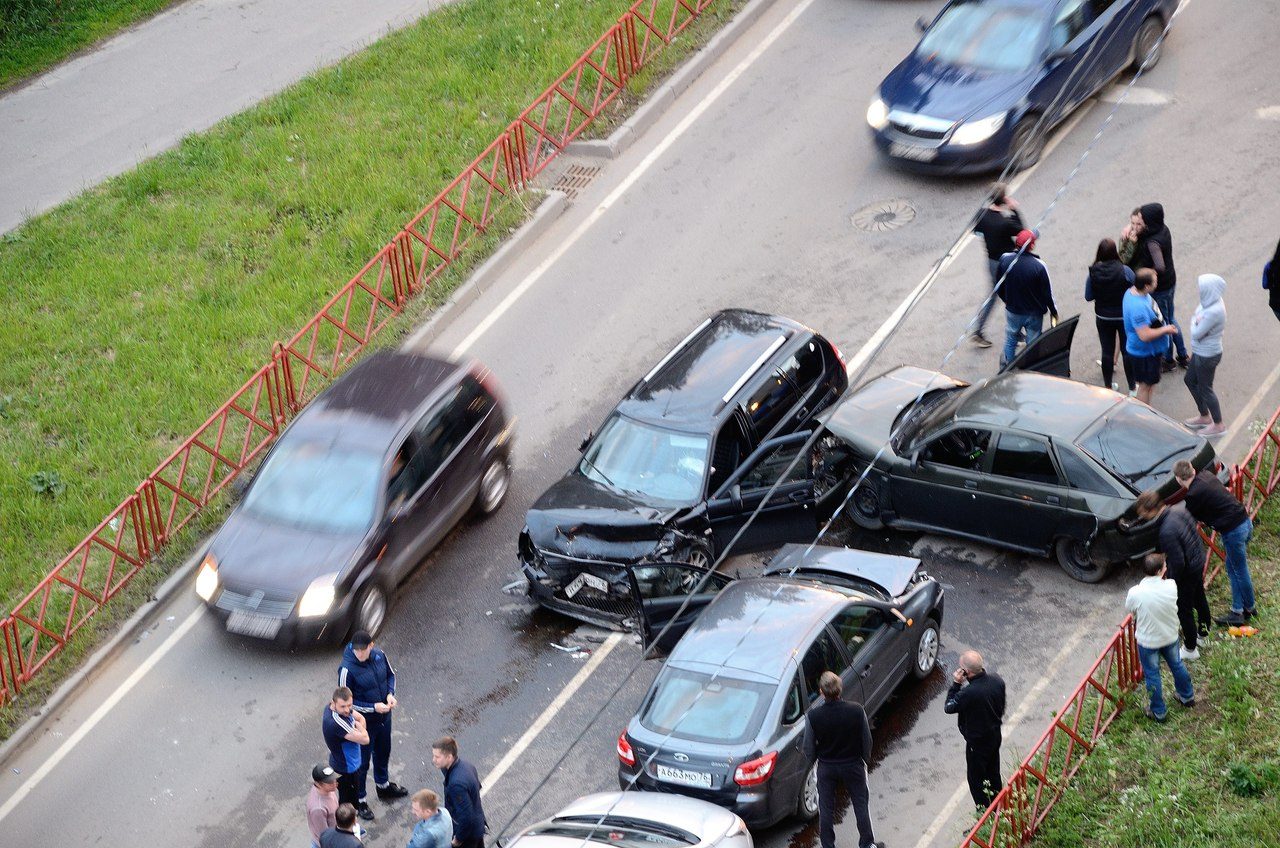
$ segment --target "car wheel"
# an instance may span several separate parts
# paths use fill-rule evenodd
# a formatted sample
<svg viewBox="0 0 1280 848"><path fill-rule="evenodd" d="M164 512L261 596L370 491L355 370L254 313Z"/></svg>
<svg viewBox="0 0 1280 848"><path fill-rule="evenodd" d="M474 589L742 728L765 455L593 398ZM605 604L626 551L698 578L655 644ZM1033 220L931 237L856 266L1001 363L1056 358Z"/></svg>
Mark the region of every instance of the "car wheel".
<svg viewBox="0 0 1280 848"><path fill-rule="evenodd" d="M356 602L353 631L363 630L369 633L371 637L376 637L384 623L388 609L388 602L386 592L381 586L374 584L366 587L362 590Z"/></svg>
<svg viewBox="0 0 1280 848"><path fill-rule="evenodd" d="M868 477L857 483L857 487L853 494L849 510L851 518L858 526L868 530L877 530L883 528L884 524L881 518L881 499L879 486Z"/></svg>
<svg viewBox="0 0 1280 848"><path fill-rule="evenodd" d="M475 510L478 515L485 516L491 515L500 507L508 492L510 480L510 469L505 455L494 455L488 462L482 475L475 503Z"/></svg>
<svg viewBox="0 0 1280 848"><path fill-rule="evenodd" d="M1024 170L1033 166L1038 162L1043 152L1046 140L1046 127L1041 124L1039 115L1029 114L1020 121L1015 128L1011 145L1011 151L1016 171Z"/></svg>
<svg viewBox="0 0 1280 848"><path fill-rule="evenodd" d="M816 761L810 765L800 789L795 812L796 818L802 821L809 821L816 817L819 811L819 804L817 778L817 765Z"/></svg>
<svg viewBox="0 0 1280 848"><path fill-rule="evenodd" d="M1134 55L1131 68L1135 73L1142 71L1148 71L1155 67L1160 57L1163 26L1157 16L1153 15L1144 20L1134 39Z"/></svg>
<svg viewBox="0 0 1280 848"><path fill-rule="evenodd" d="M684 561L698 568L709 570L713 567L715 561L714 552L710 544L700 540L691 542L686 551Z"/></svg>
<svg viewBox="0 0 1280 848"><path fill-rule="evenodd" d="M1056 544L1056 554L1059 564L1068 575L1079 581L1087 583L1097 583L1105 579L1109 571L1109 565L1105 563L1099 564L1092 559L1088 545L1085 541L1075 538L1060 538Z"/></svg>
<svg viewBox="0 0 1280 848"><path fill-rule="evenodd" d="M915 641L914 660L912 670L914 677L921 680L927 678L933 671L939 650L940 644L940 637L938 623L933 617L926 619Z"/></svg>

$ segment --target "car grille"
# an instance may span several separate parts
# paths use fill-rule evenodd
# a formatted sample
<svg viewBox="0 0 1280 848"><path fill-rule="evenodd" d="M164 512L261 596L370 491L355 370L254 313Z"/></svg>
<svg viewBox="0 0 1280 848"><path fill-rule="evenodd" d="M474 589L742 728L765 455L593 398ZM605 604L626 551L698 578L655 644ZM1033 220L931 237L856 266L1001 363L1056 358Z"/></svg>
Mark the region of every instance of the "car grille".
<svg viewBox="0 0 1280 848"><path fill-rule="evenodd" d="M572 598L568 596L564 588L560 587L553 592L554 599L561 603L598 611L620 619L631 619L639 616L639 605L633 597L622 598L610 595L605 595L589 588L580 589Z"/></svg>
<svg viewBox="0 0 1280 848"><path fill-rule="evenodd" d="M894 132L907 138L924 141L940 141L945 138L954 126L953 122L924 116L907 114L895 111L889 114L889 125Z"/></svg>
<svg viewBox="0 0 1280 848"><path fill-rule="evenodd" d="M278 618L287 618L293 610L296 600L296 595L258 590L245 591L224 587L215 604L217 608L227 611L241 611L255 613L264 616Z"/></svg>

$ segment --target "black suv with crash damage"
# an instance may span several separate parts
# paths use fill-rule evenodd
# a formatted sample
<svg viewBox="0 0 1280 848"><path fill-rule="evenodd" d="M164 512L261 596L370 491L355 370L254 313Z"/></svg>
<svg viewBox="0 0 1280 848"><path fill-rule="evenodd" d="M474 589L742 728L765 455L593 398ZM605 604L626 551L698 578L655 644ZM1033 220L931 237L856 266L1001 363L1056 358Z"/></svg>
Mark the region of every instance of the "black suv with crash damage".
<svg viewBox="0 0 1280 848"><path fill-rule="evenodd" d="M637 608L628 569L637 563L675 560L707 567L735 536L734 550L741 552L812 537L832 488L814 476L823 469L810 439L814 415L832 404L848 387L840 351L816 332L787 318L729 309L707 318L633 386L596 432L583 442L581 461L532 505L519 540L519 560L532 597L541 604L582 619L611 626L629 626Z"/></svg>

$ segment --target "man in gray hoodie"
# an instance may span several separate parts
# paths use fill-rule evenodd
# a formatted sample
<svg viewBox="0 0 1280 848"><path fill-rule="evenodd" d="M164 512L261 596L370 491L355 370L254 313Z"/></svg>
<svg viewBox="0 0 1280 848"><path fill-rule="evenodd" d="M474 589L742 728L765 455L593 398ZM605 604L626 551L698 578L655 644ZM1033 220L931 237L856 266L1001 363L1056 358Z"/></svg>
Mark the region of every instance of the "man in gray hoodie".
<svg viewBox="0 0 1280 848"><path fill-rule="evenodd" d="M1188 426L1199 429L1203 436L1216 436L1225 432L1220 405L1213 386L1214 377L1223 353L1222 338L1226 317L1223 299L1226 283L1222 277L1212 274L1202 274L1198 278L1200 304L1195 311L1190 325L1191 359L1184 380L1196 404L1199 415L1185 421Z"/></svg>

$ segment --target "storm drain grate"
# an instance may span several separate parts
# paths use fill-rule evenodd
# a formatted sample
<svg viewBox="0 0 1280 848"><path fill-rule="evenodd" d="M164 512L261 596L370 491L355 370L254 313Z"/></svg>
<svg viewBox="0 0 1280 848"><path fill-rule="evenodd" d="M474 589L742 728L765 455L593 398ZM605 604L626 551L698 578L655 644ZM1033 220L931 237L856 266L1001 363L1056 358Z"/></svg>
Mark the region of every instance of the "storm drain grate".
<svg viewBox="0 0 1280 848"><path fill-rule="evenodd" d="M885 232L900 228L912 222L916 215L916 211L907 201L900 199L873 202L852 214L852 225L861 230L871 232Z"/></svg>
<svg viewBox="0 0 1280 848"><path fill-rule="evenodd" d="M576 199L579 192L587 187L600 172L601 168L578 165L569 165L551 189L563 192L570 200Z"/></svg>

